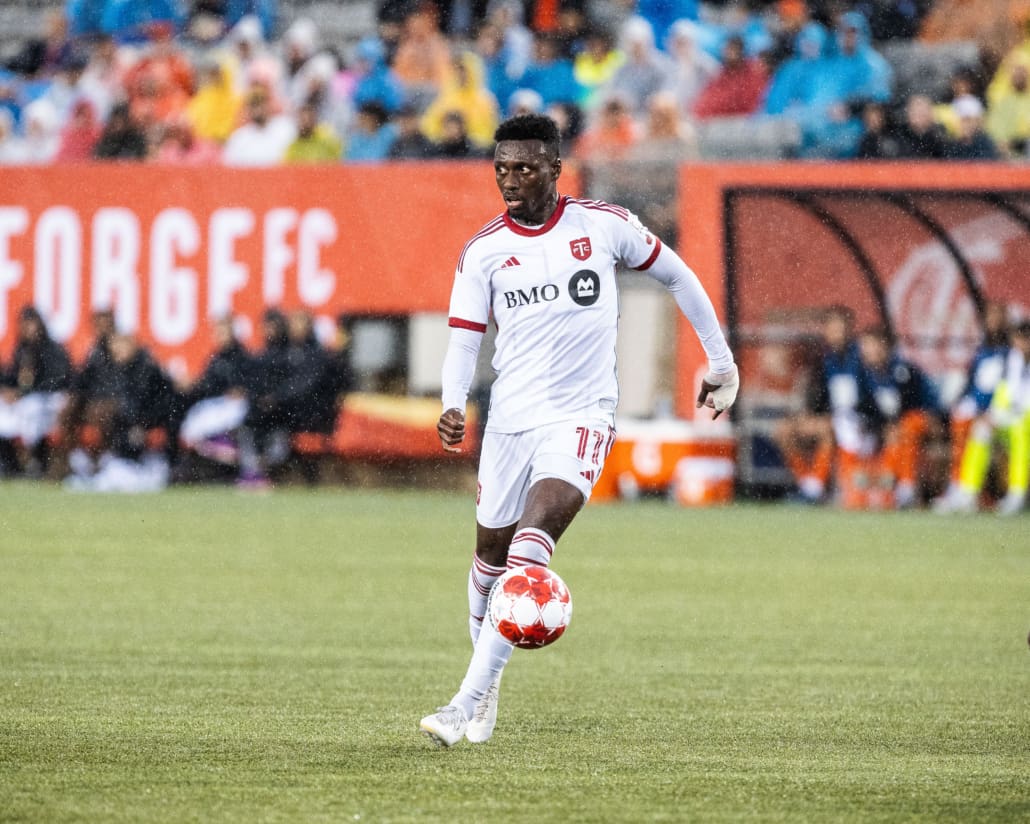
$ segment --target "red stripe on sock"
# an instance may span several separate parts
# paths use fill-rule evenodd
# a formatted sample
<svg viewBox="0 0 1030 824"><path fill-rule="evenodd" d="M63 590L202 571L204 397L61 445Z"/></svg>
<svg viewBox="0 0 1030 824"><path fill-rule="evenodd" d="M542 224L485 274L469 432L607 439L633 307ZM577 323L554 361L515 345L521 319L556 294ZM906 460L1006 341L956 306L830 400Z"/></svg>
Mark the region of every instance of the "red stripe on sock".
<svg viewBox="0 0 1030 824"><path fill-rule="evenodd" d="M512 539L512 546L519 542L526 541L538 544L546 550L549 558L553 553L553 545L543 538L534 533L520 532Z"/></svg>

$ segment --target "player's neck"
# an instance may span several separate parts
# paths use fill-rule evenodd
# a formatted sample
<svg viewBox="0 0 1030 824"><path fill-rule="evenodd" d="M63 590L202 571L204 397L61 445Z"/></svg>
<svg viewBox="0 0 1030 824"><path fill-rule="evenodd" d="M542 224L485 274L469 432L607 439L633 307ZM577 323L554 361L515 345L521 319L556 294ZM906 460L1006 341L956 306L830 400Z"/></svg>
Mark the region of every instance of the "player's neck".
<svg viewBox="0 0 1030 824"><path fill-rule="evenodd" d="M531 229L537 229L544 225L552 216L557 208L560 198L556 193L553 199L548 204L542 215L536 215L531 219L526 218L522 219L515 218L509 214L511 220L520 226Z"/></svg>

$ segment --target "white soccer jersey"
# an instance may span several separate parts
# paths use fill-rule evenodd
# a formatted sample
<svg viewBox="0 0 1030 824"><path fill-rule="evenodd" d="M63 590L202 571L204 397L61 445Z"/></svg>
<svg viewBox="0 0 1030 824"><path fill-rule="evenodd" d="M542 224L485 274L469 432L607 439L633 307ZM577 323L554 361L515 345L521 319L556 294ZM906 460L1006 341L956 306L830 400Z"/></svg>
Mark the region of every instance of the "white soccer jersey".
<svg viewBox="0 0 1030 824"><path fill-rule="evenodd" d="M579 418L611 418L617 405L616 340L619 310L615 273L616 261L639 270L647 270L657 258L662 244L628 210L611 204L562 196L546 224L531 228L515 223L506 212L487 224L465 245L456 270L449 311L449 326L484 332L492 315L497 327L496 350L492 365L498 376L492 387L487 429L499 432L519 432L557 421Z"/></svg>

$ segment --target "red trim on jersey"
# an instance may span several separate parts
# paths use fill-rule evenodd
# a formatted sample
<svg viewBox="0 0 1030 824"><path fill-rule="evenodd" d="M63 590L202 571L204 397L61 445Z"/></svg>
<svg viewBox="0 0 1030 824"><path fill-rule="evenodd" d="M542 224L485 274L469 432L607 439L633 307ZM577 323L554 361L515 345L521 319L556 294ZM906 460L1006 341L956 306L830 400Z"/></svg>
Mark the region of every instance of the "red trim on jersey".
<svg viewBox="0 0 1030 824"><path fill-rule="evenodd" d="M499 216L488 223L478 232L471 238L467 241L462 250L457 267L458 271L462 271L465 256L469 248L476 240L494 233L505 226L502 216Z"/></svg>
<svg viewBox="0 0 1030 824"><path fill-rule="evenodd" d="M569 200L568 196L560 196L555 210L544 224L538 227L529 227L523 226L514 221L506 211L503 216L504 224L514 233L522 236L533 237L541 235L547 232L556 225L564 211L566 205Z"/></svg>
<svg viewBox="0 0 1030 824"><path fill-rule="evenodd" d="M662 247L660 239L655 236L655 247L650 256L640 265L632 268L638 271L643 271L651 267L657 258Z"/></svg>
<svg viewBox="0 0 1030 824"><path fill-rule="evenodd" d="M486 324L479 323L454 317L449 317L448 326L454 328L460 328L482 333L486 332L487 328Z"/></svg>
<svg viewBox="0 0 1030 824"><path fill-rule="evenodd" d="M574 203L584 208L608 212L616 215L623 219L628 221L630 212L623 207L603 201L597 200L574 199L570 198L570 202Z"/></svg>

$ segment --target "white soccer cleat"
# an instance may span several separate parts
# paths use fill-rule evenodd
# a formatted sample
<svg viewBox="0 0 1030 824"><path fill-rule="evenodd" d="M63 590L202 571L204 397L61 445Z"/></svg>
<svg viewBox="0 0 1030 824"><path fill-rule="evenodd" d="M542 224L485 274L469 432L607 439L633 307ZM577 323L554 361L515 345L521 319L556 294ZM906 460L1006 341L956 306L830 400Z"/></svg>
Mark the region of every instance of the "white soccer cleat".
<svg viewBox="0 0 1030 824"><path fill-rule="evenodd" d="M436 713L427 716L422 719L419 726L422 732L436 745L442 747L451 747L463 738L469 723L461 709L453 704L439 708Z"/></svg>
<svg viewBox="0 0 1030 824"><path fill-rule="evenodd" d="M1022 512L1026 502L1026 494L1019 492L1008 492L998 504L996 510L997 514L1003 516L1013 516Z"/></svg>
<svg viewBox="0 0 1030 824"><path fill-rule="evenodd" d="M496 724L499 698L499 686L502 673L496 678L476 707L472 718L469 722L465 734L466 739L473 743L482 743L489 740Z"/></svg>
<svg viewBox="0 0 1030 824"><path fill-rule="evenodd" d="M938 514L972 514L978 511L978 495L956 486L934 501L933 506L933 511Z"/></svg>

